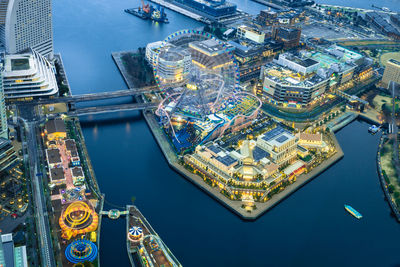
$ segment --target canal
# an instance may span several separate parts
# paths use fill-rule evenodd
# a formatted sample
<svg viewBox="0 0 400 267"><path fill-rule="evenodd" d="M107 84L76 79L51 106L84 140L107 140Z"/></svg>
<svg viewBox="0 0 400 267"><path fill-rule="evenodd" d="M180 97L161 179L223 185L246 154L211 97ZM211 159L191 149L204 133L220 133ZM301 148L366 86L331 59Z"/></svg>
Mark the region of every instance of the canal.
<svg viewBox="0 0 400 267"><path fill-rule="evenodd" d="M398 245L400 238L400 225L390 216L390 211L382 193L376 171L375 156L379 136L368 135L366 123L356 121L339 132L337 136L345 154L343 159L255 222L244 222L169 168L141 115L136 112L82 118L82 125L88 149L100 186L108 201L120 206L130 203L132 195L136 197L136 204L171 250L184 266L394 266L400 264ZM132 50L149 42L160 40L178 29L200 27L199 23L167 10L170 24L162 25L144 21L123 12L125 8L137 7L141 2L135 0L97 1L59 0L53 2L55 50L62 53L67 74L74 94L118 90L126 87L111 58L111 51ZM125 221L104 219L101 234L101 266L129 266L125 243ZM240 8L254 14L264 7L253 2L236 0ZM348 215L343 208L343 204L350 204L363 214L364 218L359 221Z"/></svg>

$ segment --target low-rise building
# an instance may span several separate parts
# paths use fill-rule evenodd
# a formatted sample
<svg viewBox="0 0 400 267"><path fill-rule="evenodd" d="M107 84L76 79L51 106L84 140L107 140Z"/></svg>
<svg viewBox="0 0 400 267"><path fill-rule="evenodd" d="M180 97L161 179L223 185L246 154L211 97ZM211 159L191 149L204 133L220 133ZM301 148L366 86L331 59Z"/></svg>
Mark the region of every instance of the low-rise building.
<svg viewBox="0 0 400 267"><path fill-rule="evenodd" d="M58 185L65 184L66 180L65 178L64 171L63 167L54 167L49 169L50 173L50 183L53 184Z"/></svg>
<svg viewBox="0 0 400 267"><path fill-rule="evenodd" d="M49 168L58 167L56 166L61 166L62 162L59 149L46 149L47 165L48 163Z"/></svg>
<svg viewBox="0 0 400 267"><path fill-rule="evenodd" d="M64 139L67 137L67 133L65 124L63 120L59 118L55 119L48 120L45 124L45 133L47 136L47 140L50 141L60 139Z"/></svg>
<svg viewBox="0 0 400 267"><path fill-rule="evenodd" d="M71 139L67 139L65 142L65 143L67 154L71 162L72 166L79 166L80 164L80 159L78 151L76 145L75 140Z"/></svg>
<svg viewBox="0 0 400 267"><path fill-rule="evenodd" d="M332 46L328 48L311 51L301 51L297 53L286 53L279 55L278 59L265 65L261 71L260 77L263 82L263 92L274 102L281 103L306 105L322 95L328 90L340 87L350 81L354 76L356 70L363 62L363 56L359 54L344 48L336 46Z"/></svg>
<svg viewBox="0 0 400 267"><path fill-rule="evenodd" d="M296 136L299 138L299 145L303 146L304 147L319 147L323 146L323 135L320 133L313 134L311 133L300 133Z"/></svg>
<svg viewBox="0 0 400 267"><path fill-rule="evenodd" d="M298 138L288 131L279 126L265 133L257 138L257 145L264 150L269 153L271 160L276 164L280 166L285 164L290 163L296 158L297 154L297 150Z"/></svg>
<svg viewBox="0 0 400 267"><path fill-rule="evenodd" d="M70 169L71 171L73 182L73 183L75 186L79 186L83 184L85 179L84 173L82 167L77 166Z"/></svg>
<svg viewBox="0 0 400 267"><path fill-rule="evenodd" d="M263 44L265 40L265 33L255 28L244 25L242 25L237 28L237 37L240 38L245 38L250 40L259 44Z"/></svg>

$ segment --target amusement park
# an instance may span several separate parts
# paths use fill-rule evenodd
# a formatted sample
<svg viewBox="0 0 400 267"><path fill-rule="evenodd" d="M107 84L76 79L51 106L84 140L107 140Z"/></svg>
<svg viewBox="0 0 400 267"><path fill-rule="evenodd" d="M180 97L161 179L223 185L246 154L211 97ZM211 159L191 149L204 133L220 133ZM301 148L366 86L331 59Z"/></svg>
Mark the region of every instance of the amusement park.
<svg viewBox="0 0 400 267"><path fill-rule="evenodd" d="M62 266L77 266L81 263L91 262L93 266L97 266L98 250L98 229L100 222L99 214L101 202L96 186L89 182L88 178L93 175L88 167L85 163L84 154L80 144L80 140L76 134L74 120L66 117L60 117L47 120L43 126L42 131L42 141L47 150L45 150L49 175L49 188L51 192L50 198L55 217L52 221L53 227L58 230L56 238L60 246L60 258L56 260L62 262Z"/></svg>
<svg viewBox="0 0 400 267"><path fill-rule="evenodd" d="M153 65L153 69L156 81L162 93L163 98L156 111L160 123L178 154L185 153L192 150L198 145L221 136L226 132L236 131L245 127L255 119L262 104L256 96L241 89L239 83L239 69L232 52L233 47L217 39L208 33L195 30L183 30L172 34L163 41L149 44L146 49L146 56L149 63Z"/></svg>

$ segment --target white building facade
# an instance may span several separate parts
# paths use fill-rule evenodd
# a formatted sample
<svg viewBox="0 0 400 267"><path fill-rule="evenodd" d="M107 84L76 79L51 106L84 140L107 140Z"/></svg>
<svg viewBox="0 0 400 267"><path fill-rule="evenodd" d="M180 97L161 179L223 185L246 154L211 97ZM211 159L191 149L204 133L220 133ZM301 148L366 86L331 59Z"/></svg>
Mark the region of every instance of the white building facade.
<svg viewBox="0 0 400 267"><path fill-rule="evenodd" d="M8 128L6 112L6 108L4 91L3 84L3 64L4 63L0 62L0 137L2 137L8 139Z"/></svg>
<svg viewBox="0 0 400 267"><path fill-rule="evenodd" d="M52 15L51 0L0 0L0 40L5 46L6 53L11 54L19 53L31 48L38 52L42 55L49 58L53 58L53 43L52 20Z"/></svg>
<svg viewBox="0 0 400 267"><path fill-rule="evenodd" d="M30 51L32 52L18 55L6 55L4 59L3 84L5 98L10 99L23 99L37 97L47 97L55 95L58 93L58 88L54 68L50 62L45 57L33 50Z"/></svg>

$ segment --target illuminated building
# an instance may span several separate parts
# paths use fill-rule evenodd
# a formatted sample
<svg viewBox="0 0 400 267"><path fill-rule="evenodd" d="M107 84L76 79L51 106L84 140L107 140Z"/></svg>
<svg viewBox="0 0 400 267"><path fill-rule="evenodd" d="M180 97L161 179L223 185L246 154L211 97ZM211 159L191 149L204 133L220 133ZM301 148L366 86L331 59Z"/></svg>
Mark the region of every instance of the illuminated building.
<svg viewBox="0 0 400 267"><path fill-rule="evenodd" d="M388 86L390 81L397 82L395 83L400 83L400 62L394 59L389 59L386 65L384 73L382 79L382 83L386 86Z"/></svg>
<svg viewBox="0 0 400 267"><path fill-rule="evenodd" d="M300 39L301 35L301 29L297 28L287 27L282 27L278 26L280 27L274 27L272 35L275 40L283 41L285 49L286 48L291 48L299 46ZM282 23L284 22L279 22Z"/></svg>
<svg viewBox="0 0 400 267"><path fill-rule="evenodd" d="M270 157L274 163L280 166L287 163L291 163L295 159L297 155L297 151L298 139L292 134L288 131L279 126L265 133L257 138L257 145L264 150L269 153Z"/></svg>
<svg viewBox="0 0 400 267"><path fill-rule="evenodd" d="M318 133L314 134L310 133L299 133L297 136L299 140L298 144L306 148L313 147L319 147L323 146L323 139L322 134Z"/></svg>
<svg viewBox="0 0 400 267"><path fill-rule="evenodd" d="M45 134L47 134L47 139L50 141L58 139L65 139L67 135L66 131L66 127L64 122L62 119L58 118L56 119L48 120L45 124Z"/></svg>
<svg viewBox="0 0 400 267"><path fill-rule="evenodd" d="M50 183L53 184L59 185L64 184L66 180L64 175L64 171L63 167L55 167L49 169L50 177Z"/></svg>
<svg viewBox="0 0 400 267"><path fill-rule="evenodd" d="M230 56L230 52L234 51L233 47L228 46L224 45L216 40L212 39L202 41L198 41L189 43L189 50L192 56L192 62L196 65L202 68L207 69L216 69L224 67L233 63L232 57Z"/></svg>
<svg viewBox="0 0 400 267"><path fill-rule="evenodd" d="M258 30L254 28L249 27L245 25L242 25L237 28L237 37L240 38L245 38L260 44L264 43L265 39L265 33Z"/></svg>
<svg viewBox="0 0 400 267"><path fill-rule="evenodd" d="M62 162L59 149L46 149L46 153L47 163L50 168L61 166Z"/></svg>
<svg viewBox="0 0 400 267"><path fill-rule="evenodd" d="M20 99L36 97L47 97L56 95L59 92L55 75L55 70L51 63L44 57L34 50L32 50L28 53L17 55L6 55L4 59L3 83L5 98L8 99Z"/></svg>
<svg viewBox="0 0 400 267"><path fill-rule="evenodd" d="M160 81L167 84L172 83L178 83L184 81L188 75L190 71L191 67L191 55L187 50L179 48L173 47L168 48L163 48L158 56L157 65L157 74Z"/></svg>
<svg viewBox="0 0 400 267"><path fill-rule="evenodd" d="M73 183L75 186L79 186L83 184L85 179L85 178L82 167L78 166L71 168L70 169L72 175Z"/></svg>
<svg viewBox="0 0 400 267"><path fill-rule="evenodd" d="M173 47L173 45L171 44L169 44L163 41L159 41L151 43L150 43L146 45L146 49L145 56L150 65L155 65L157 62L159 53L160 53L162 49L165 49L169 47Z"/></svg>
<svg viewBox="0 0 400 267"><path fill-rule="evenodd" d="M15 150L10 140L0 137L0 172L4 171L6 169L11 166L14 162L16 162L18 158L16 154Z"/></svg>
<svg viewBox="0 0 400 267"><path fill-rule="evenodd" d="M356 70L364 62L363 57L359 54L337 46L333 46L324 49L309 51L301 51L298 53L287 53L281 54L277 60L264 66L260 75L263 82L263 89L266 95L272 98L273 102L281 103L306 105L332 88L336 88L345 84L353 78Z"/></svg>
<svg viewBox="0 0 400 267"><path fill-rule="evenodd" d="M7 233L9 234L5 234L1 235L0 246L0 266L9 267L7 266L16 267L28 267L28 259L26 251L26 246L20 246L16 247L14 244L13 238L13 234L11 233Z"/></svg>

